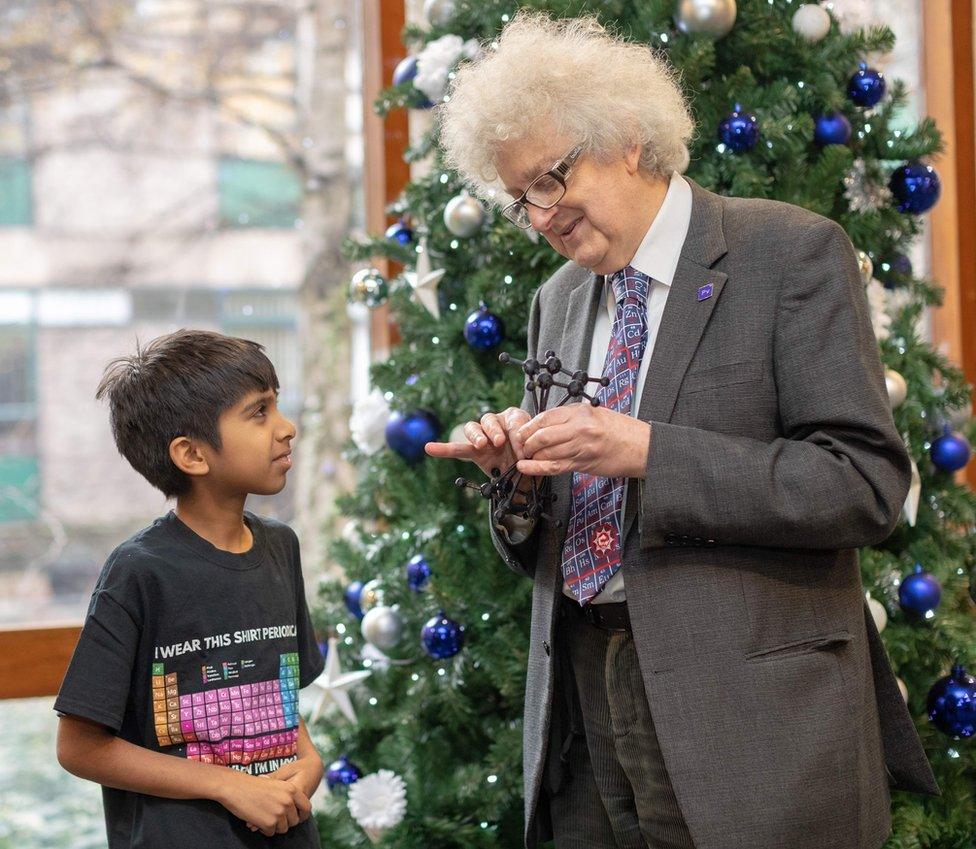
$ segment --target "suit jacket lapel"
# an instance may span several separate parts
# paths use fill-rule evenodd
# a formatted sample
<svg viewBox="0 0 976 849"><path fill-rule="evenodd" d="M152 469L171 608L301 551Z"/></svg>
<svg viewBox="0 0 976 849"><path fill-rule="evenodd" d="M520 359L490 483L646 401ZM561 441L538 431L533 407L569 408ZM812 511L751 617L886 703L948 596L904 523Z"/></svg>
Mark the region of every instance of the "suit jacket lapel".
<svg viewBox="0 0 976 849"><path fill-rule="evenodd" d="M638 417L645 421L670 421L681 382L714 308L726 284L727 274L710 268L727 250L722 227L722 211L721 198L703 189L689 179L693 198L691 220L672 283L644 383ZM712 286L710 296L701 290L708 285Z"/></svg>

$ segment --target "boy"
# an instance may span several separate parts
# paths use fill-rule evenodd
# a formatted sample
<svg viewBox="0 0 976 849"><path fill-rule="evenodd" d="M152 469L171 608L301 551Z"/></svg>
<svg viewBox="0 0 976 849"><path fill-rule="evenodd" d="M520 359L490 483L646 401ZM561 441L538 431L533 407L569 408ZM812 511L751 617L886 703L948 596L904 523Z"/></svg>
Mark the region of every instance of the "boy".
<svg viewBox="0 0 976 849"><path fill-rule="evenodd" d="M175 509L119 546L109 557L96 584L82 633L54 707L59 714L58 760L68 772L102 784L109 848L320 847L309 801L322 777L322 763L297 712L298 690L320 675L324 665L306 607L296 534L285 525L244 511L247 494L277 494L284 486L296 427L277 409L278 377L259 344L210 332L182 330L157 339L131 357L119 358L108 365L95 397L109 399L112 431L120 453L154 486L176 501Z"/></svg>

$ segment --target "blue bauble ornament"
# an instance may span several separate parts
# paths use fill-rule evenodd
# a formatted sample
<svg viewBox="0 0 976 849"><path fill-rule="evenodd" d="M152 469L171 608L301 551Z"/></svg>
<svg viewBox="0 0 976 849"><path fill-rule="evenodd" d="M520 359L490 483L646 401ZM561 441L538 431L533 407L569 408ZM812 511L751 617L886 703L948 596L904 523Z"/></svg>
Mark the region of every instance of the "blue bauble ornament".
<svg viewBox="0 0 976 849"><path fill-rule="evenodd" d="M861 62L858 69L849 80L847 92L849 97L856 105L864 107L872 107L880 101L885 93L886 85L882 74L873 68L869 68L866 62Z"/></svg>
<svg viewBox="0 0 976 849"><path fill-rule="evenodd" d="M899 587L899 602L902 609L909 613L923 617L938 606L941 598L941 586L938 580L931 574L923 570L921 564L916 564L913 571L904 577Z"/></svg>
<svg viewBox="0 0 976 849"><path fill-rule="evenodd" d="M962 665L956 664L949 675L938 680L930 689L927 699L927 711L929 718L940 731L956 739L972 737L976 732L976 680L966 672Z"/></svg>
<svg viewBox="0 0 976 849"><path fill-rule="evenodd" d="M392 85L401 85L408 82L412 82L416 78L418 70L417 55L408 55L399 61L393 72L392 81Z"/></svg>
<svg viewBox="0 0 976 849"><path fill-rule="evenodd" d="M404 219L400 220L389 226L385 232L385 237L387 240L394 241L402 245L409 245L413 240L413 232Z"/></svg>
<svg viewBox="0 0 976 849"><path fill-rule="evenodd" d="M418 592L422 590L428 581L430 574L430 566L423 554L418 554L411 558L406 565L406 574L408 585L411 589Z"/></svg>
<svg viewBox="0 0 976 849"><path fill-rule="evenodd" d="M875 276L889 289L895 289L898 284L908 282L913 274L913 268L910 259L904 253L896 252L888 257L884 258L875 270Z"/></svg>
<svg viewBox="0 0 976 849"><path fill-rule="evenodd" d="M941 183L938 173L932 166L919 162L909 162L895 169L889 180L889 187L897 203L897 210L904 213L921 214L932 208L938 200L941 192Z"/></svg>
<svg viewBox="0 0 976 849"><path fill-rule="evenodd" d="M417 462L425 456L424 447L427 442L434 441L440 436L441 427L437 419L429 412L421 410L408 413L395 412L390 416L385 429L385 436L388 446L409 463Z"/></svg>
<svg viewBox="0 0 976 849"><path fill-rule="evenodd" d="M346 607L350 613L360 620L364 617L364 611L361 609L360 600L363 587L363 582L359 581L354 581L347 586L344 592L344 600Z"/></svg>
<svg viewBox="0 0 976 849"><path fill-rule="evenodd" d="M758 122L756 116L745 112L739 104L735 104L733 111L719 124L718 133L721 140L729 149L736 153L748 151L755 146L759 138Z"/></svg>
<svg viewBox="0 0 976 849"><path fill-rule="evenodd" d="M487 351L497 346L502 341L504 334L504 325L501 319L489 311L486 302L481 302L479 308L468 315L464 328L464 336L469 345L473 348L480 351Z"/></svg>
<svg viewBox="0 0 976 849"><path fill-rule="evenodd" d="M819 116L815 122L814 139L816 144L820 146L846 144L850 138L852 131L850 121L841 113L835 112Z"/></svg>
<svg viewBox="0 0 976 849"><path fill-rule="evenodd" d="M345 788L359 780L361 773L358 767L348 759L347 755L342 755L341 757L327 766L325 772L325 776L329 789L332 790Z"/></svg>
<svg viewBox="0 0 976 849"><path fill-rule="evenodd" d="M401 60L396 66L393 73L392 80L393 85L402 85L406 83L411 82L416 78L418 70L417 57L413 55L410 55ZM426 109L433 108L435 104L425 96L419 104L419 108Z"/></svg>
<svg viewBox="0 0 976 849"><path fill-rule="evenodd" d="M934 440L930 449L930 454L933 464L942 471L949 472L954 472L965 467L971 457L971 449L969 443L961 434L952 432L950 425L945 425L943 435Z"/></svg>
<svg viewBox="0 0 976 849"><path fill-rule="evenodd" d="M446 616L442 610L437 615L426 622L422 629L421 638L422 646L429 656L435 659L445 659L454 656L461 650L464 640L464 627Z"/></svg>

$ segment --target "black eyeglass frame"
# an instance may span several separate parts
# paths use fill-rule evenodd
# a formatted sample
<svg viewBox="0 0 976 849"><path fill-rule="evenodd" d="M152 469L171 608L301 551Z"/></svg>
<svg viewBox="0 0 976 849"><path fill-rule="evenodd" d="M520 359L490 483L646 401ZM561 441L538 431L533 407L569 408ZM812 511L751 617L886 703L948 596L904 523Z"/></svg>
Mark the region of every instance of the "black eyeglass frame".
<svg viewBox="0 0 976 849"><path fill-rule="evenodd" d="M529 229L531 225L525 205L529 204L541 209L550 209L561 201L567 190L566 182L571 172L573 166L583 151L583 145L577 145L549 169L532 180L520 196L502 209L502 215L513 224L521 229ZM527 196L535 184L548 176L554 179L562 186L562 191L554 201L545 205L535 203L527 200ZM523 214L525 223L521 223Z"/></svg>

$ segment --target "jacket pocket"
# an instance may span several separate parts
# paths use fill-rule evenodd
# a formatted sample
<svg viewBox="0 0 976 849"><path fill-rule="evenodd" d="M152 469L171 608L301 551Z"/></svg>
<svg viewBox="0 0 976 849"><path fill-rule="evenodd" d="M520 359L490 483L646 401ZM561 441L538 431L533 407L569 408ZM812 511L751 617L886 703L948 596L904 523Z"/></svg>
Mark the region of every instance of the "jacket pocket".
<svg viewBox="0 0 976 849"><path fill-rule="evenodd" d="M840 647L850 642L852 637L849 631L842 630L800 639L768 647L762 648L749 653L745 656L745 660L751 662L761 662L786 658L818 651L826 650Z"/></svg>
<svg viewBox="0 0 976 849"><path fill-rule="evenodd" d="M693 369L687 372L681 385L680 393L683 394L756 381L763 376L764 361L758 360L749 360L740 362L726 363L715 366L699 369Z"/></svg>

